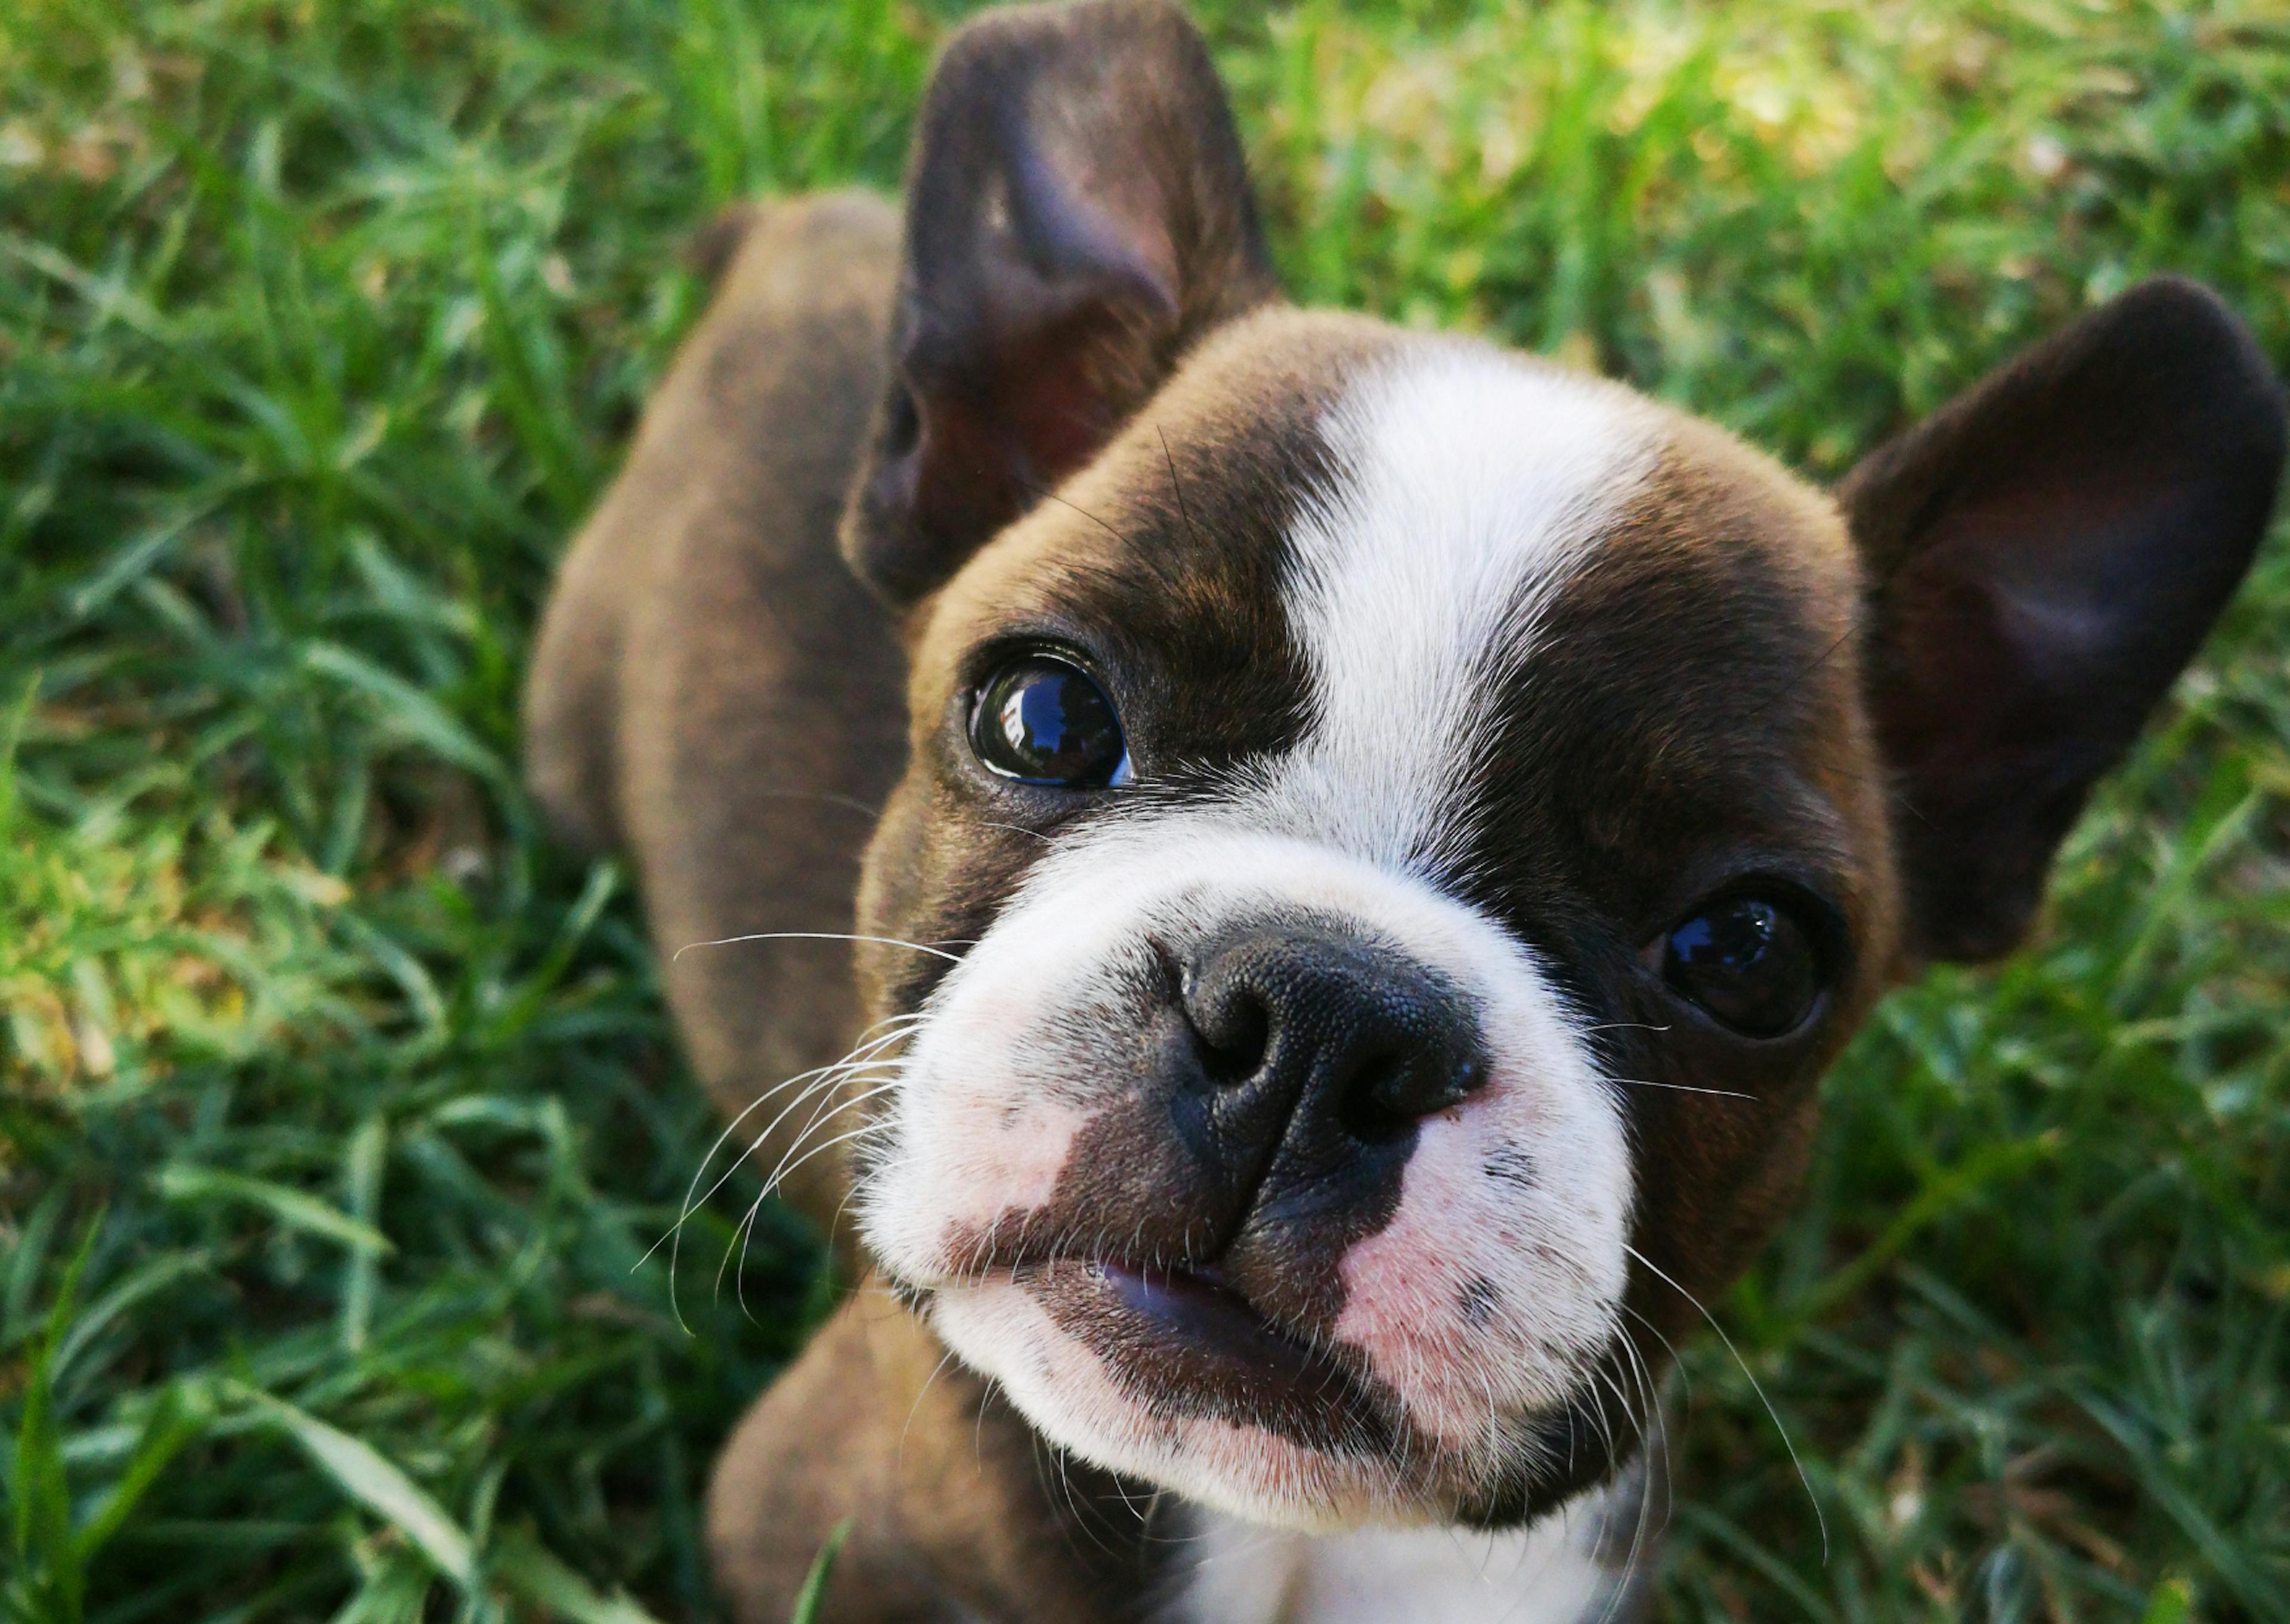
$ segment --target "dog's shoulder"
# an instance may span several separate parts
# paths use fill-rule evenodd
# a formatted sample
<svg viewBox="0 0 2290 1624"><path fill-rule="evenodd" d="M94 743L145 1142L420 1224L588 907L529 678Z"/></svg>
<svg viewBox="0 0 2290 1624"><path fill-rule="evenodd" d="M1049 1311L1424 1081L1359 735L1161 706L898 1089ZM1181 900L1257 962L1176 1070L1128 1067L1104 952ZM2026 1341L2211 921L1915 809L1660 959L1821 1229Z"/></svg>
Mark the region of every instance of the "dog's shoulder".
<svg viewBox="0 0 2290 1624"><path fill-rule="evenodd" d="M632 666L660 662L695 619L686 600L747 564L840 573L831 535L867 413L879 392L900 227L894 207L871 193L849 190L727 209L696 236L686 258L715 287L711 302L646 408L622 471L564 557L537 639L524 716L528 778L545 812L563 837L590 852L613 849L629 840L622 742L632 724L623 681Z"/></svg>
<svg viewBox="0 0 2290 1624"><path fill-rule="evenodd" d="M528 782L558 833L591 853L624 848L631 861L692 1062L728 1115L842 1053L855 1032L856 1004L845 944L861 848L903 760L902 662L889 612L854 579L836 549L836 528L885 377L900 227L891 205L864 193L840 193L742 209L706 234L698 256L717 268L715 295L646 410L623 468L563 561L533 656L524 715ZM764 1165L789 1164L784 1195L823 1226L837 1208L843 1186L833 1150L797 1158L795 1143L815 1118L793 1111L753 1151ZM760 933L783 939L682 953L683 948Z"/></svg>

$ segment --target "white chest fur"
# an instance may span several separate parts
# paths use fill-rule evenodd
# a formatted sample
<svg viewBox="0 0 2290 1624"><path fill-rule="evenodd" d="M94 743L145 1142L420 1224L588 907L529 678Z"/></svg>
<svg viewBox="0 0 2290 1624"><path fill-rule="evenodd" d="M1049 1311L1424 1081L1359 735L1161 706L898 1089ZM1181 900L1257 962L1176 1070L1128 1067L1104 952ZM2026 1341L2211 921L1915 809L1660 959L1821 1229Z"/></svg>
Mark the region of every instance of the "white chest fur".
<svg viewBox="0 0 2290 1624"><path fill-rule="evenodd" d="M1488 1534L1454 1529L1365 1530L1334 1535L1304 1535L1268 1531L1206 1513L1198 1526L1198 1555L1189 1582L1166 1614L1166 1624L1594 1624L1612 1608L1625 1580L1607 1539L1608 1521L1601 1497L1590 1496L1525 1529Z"/></svg>

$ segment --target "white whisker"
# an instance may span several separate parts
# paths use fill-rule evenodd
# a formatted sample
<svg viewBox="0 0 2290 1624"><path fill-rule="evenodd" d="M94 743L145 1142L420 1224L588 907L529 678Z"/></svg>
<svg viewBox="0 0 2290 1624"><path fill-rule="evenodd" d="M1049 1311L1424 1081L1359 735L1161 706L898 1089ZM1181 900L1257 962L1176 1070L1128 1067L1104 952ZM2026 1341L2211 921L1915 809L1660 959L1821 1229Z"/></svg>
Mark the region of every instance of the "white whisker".
<svg viewBox="0 0 2290 1624"><path fill-rule="evenodd" d="M671 963L681 958L685 953L698 948L711 948L771 940L829 940L893 946L931 955L953 963L960 963L960 956L934 947L898 939L870 935L818 932L765 932L690 942L679 947L671 956Z"/></svg>
<svg viewBox="0 0 2290 1624"><path fill-rule="evenodd" d="M1760 1097L1749 1093L1651 1080L1615 1076L1607 1076L1606 1081L1628 1085L1757 1102Z"/></svg>
<svg viewBox="0 0 2290 1624"><path fill-rule="evenodd" d="M853 1048L836 1062L790 1076L765 1092L731 1120L710 1146L688 1185L677 1220L637 1260L634 1268L641 1268L665 1243L670 1245L669 1284L671 1308L680 1328L690 1331L682 1318L677 1288L682 1229L690 1218L734 1175L744 1157L735 1158L704 1194L694 1199L694 1192L717 1151L749 1116L789 1087L806 1084L750 1145L749 1155L768 1140L782 1120L819 1089L883 1063L870 1058L907 1036L924 1017L909 1014L870 1024Z"/></svg>
<svg viewBox="0 0 2290 1624"><path fill-rule="evenodd" d="M1693 1295L1627 1242L1624 1250L1660 1280L1677 1292L1702 1316L1744 1374L1772 1421L1794 1466L1815 1516L1822 1540L1823 1566L1828 1564L1830 1547L1825 1517L1805 1467L1792 1439L1766 1393L1716 1316Z"/></svg>

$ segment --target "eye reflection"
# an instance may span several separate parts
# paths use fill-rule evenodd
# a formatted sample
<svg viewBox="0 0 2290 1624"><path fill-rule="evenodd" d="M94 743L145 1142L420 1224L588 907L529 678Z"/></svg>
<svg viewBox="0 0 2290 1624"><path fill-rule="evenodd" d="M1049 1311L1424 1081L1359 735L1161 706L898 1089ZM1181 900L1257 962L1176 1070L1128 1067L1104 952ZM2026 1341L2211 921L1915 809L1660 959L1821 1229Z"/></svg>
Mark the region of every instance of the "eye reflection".
<svg viewBox="0 0 2290 1624"><path fill-rule="evenodd" d="M1672 929L1662 947L1661 974L1672 990L1701 1008L1725 1027L1753 1038L1774 1038L1796 1030L1810 1017L1822 990L1823 978L1812 935L1790 910L1764 898L1744 895L1711 902Z"/></svg>
<svg viewBox="0 0 2290 1624"><path fill-rule="evenodd" d="M1045 655L1029 655L999 669L982 690L972 724L972 746L980 761L997 774L1027 783L1074 788L1119 786L1133 778L1117 713L1101 687L1076 664Z"/></svg>

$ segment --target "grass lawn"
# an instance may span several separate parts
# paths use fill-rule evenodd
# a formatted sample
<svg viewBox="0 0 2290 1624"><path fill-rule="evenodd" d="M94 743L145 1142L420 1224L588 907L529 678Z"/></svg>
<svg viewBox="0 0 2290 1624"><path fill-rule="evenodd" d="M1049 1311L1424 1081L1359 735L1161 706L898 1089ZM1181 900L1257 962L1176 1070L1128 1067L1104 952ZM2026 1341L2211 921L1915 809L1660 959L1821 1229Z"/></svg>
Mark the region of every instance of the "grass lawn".
<svg viewBox="0 0 2290 1624"><path fill-rule="evenodd" d="M714 1444L829 1300L807 1240L772 1212L719 1277L754 1182L732 1184L686 1229L677 1280L656 1252L714 1130L675 1053L626 881L551 850L516 782L513 718L528 631L555 553L610 476L638 404L701 300L677 245L716 204L752 193L894 176L932 43L962 7L917 0L8 0L0 9L0 1619L32 1621L707 1618L694 1507ZM2290 533L2278 530L2224 631L2070 846L2040 940L1994 972L1943 974L1888 1003L1830 1082L1827 1132L1801 1214L1720 1312L1740 1359L1712 1336L1685 1348L1669 1616L1685 1620L2290 1620ZM1293 292L1566 353L1694 407L1823 476L2025 342L2150 269L2182 269L2217 285L2290 365L2290 18L2275 0L2176 6L2051 0L1588 4L1401 0L1284 9L1201 5L1231 81Z"/></svg>

